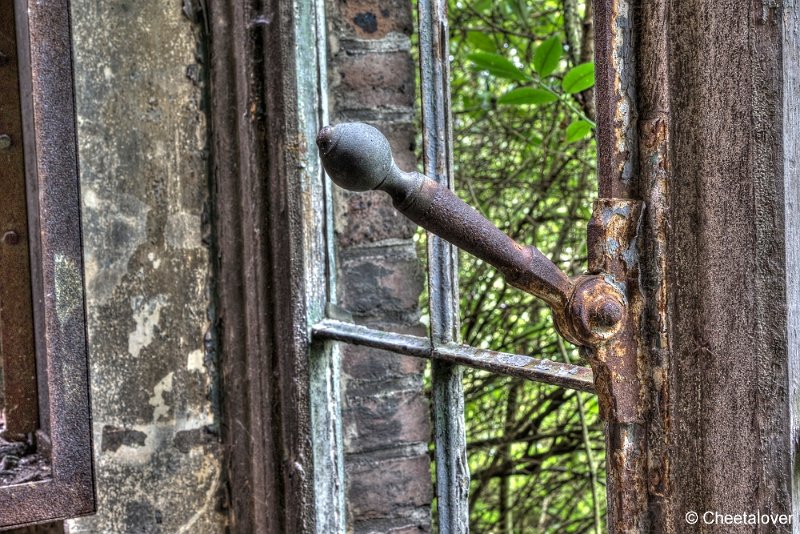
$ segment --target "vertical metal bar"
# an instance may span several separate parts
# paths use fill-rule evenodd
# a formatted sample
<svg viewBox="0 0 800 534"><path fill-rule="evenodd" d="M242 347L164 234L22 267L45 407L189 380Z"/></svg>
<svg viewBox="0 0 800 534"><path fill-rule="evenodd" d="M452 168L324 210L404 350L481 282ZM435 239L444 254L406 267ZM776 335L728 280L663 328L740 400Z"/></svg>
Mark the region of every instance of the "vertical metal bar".
<svg viewBox="0 0 800 534"><path fill-rule="evenodd" d="M432 381L434 413L437 506L439 531L444 534L468 533L468 504L469 474L467 461L462 382L462 371L459 366L439 361L432 361ZM450 111L449 66L449 43L446 0L419 0L419 21L424 162L426 174L440 183L453 187L452 133ZM432 234L428 234L430 333L433 346L459 341L457 250L445 241Z"/></svg>
<svg viewBox="0 0 800 534"><path fill-rule="evenodd" d="M638 189L636 174L636 112L634 40L633 23L634 11L631 0L595 0L595 29L596 91L599 194L601 198L635 199Z"/></svg>
<svg viewBox="0 0 800 534"><path fill-rule="evenodd" d="M641 285L645 302L645 312L642 317L642 343L649 377L670 377L670 346L668 264L669 260L668 239L670 223L670 190L672 183L671 144L671 99L669 37L669 24L670 0L655 0L639 4L636 43L638 125L639 177L640 198L646 206L642 223L640 261ZM647 474L651 525L668 525L674 521L673 510L669 505L671 488L670 475L670 412L673 401L670 397L671 379L652 381L648 385L649 415L647 419Z"/></svg>
<svg viewBox="0 0 800 534"><path fill-rule="evenodd" d="M13 2L5 1L0 4L0 72L0 169L0 190L2 194L2 208L0 212L0 369L2 373L0 403L0 411L5 411L5 431L11 434L25 434L36 431L39 423L35 350L34 345L29 249L25 185L25 157L20 94L19 63L15 35L15 15Z"/></svg>
<svg viewBox="0 0 800 534"><path fill-rule="evenodd" d="M637 163L638 155L635 45L633 28L634 10L631 0L597 0L595 4L595 36L597 124L599 194L602 199L638 199L639 191ZM612 413L606 420L607 495L608 501L608 530L612 533L644 532L648 530L647 501L646 427L642 423L645 418L618 417ZM618 362L643 364L641 348L639 342L638 322L629 320L627 329L631 329L627 339L617 344L613 358ZM628 298L639 301L637 280L621 264L610 267L610 273L628 288ZM601 404L617 401L599 392ZM633 379L645 380L645 375L638 369L633 374ZM590 249L602 243L589 242Z"/></svg>
<svg viewBox="0 0 800 534"><path fill-rule="evenodd" d="M639 280L639 247L643 205L640 201L620 199L600 199L595 202L594 211L589 226L589 271L593 273L611 273L621 286L628 303L623 328L613 339L586 350L593 369L601 416L606 423L607 484L608 504L607 520L609 532L616 533L648 532L648 492L645 414L647 408L643 382L645 378L643 356L640 346L641 319L644 311L642 293Z"/></svg>
<svg viewBox="0 0 800 534"><path fill-rule="evenodd" d="M344 450L341 425L340 356L338 344L317 342L309 346L309 381L312 427L315 497L315 528L317 533L334 534L346 532ZM306 160L304 188L313 205L304 205L305 235L309 236L306 246L309 259L306 263L306 290L307 332L310 338L312 325L325 318L327 302L335 302L336 288L336 270L333 240L333 216L330 180L326 180L315 142L307 142L310 157ZM326 42L325 1L319 0L312 2L298 2L299 16L298 40L306 44L297 51L304 56L297 64L309 67L308 77L314 76L314 84L298 84L298 92L313 89L311 94L297 99L309 105L301 121L306 139L314 139L321 126L328 123L327 51Z"/></svg>

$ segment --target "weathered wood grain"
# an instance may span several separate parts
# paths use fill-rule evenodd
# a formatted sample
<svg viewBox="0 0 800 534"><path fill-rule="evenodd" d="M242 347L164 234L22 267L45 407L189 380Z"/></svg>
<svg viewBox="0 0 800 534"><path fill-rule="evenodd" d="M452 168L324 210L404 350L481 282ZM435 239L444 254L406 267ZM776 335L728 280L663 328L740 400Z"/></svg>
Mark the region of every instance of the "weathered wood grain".
<svg viewBox="0 0 800 534"><path fill-rule="evenodd" d="M653 532L684 532L686 512L757 513L787 514L792 512L792 437L790 429L794 399L788 372L796 367L796 348L791 347L786 334L797 330L796 306L790 299L797 294L797 208L790 203L797 190L797 142L792 140L797 114L797 84L785 83L797 75L797 13L793 3L688 0L657 2L641 10L637 49L638 75L640 190L650 209L646 219L645 284L649 304L645 343L649 352L651 386L649 491ZM787 532L787 526L736 527L704 525L701 521L696 532Z"/></svg>

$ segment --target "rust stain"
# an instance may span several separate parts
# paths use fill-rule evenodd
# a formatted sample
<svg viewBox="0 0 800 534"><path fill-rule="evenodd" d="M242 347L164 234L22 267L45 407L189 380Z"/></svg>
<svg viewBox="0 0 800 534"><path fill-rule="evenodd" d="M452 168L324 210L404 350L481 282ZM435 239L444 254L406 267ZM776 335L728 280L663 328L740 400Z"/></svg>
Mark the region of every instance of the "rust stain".
<svg viewBox="0 0 800 534"><path fill-rule="evenodd" d="M596 38L595 56L596 60L597 128L598 154L600 172L600 196L610 198L635 198L637 187L635 171L636 138L635 134L636 116L634 80L632 9L628 0L597 0L595 4Z"/></svg>
<svg viewBox="0 0 800 534"><path fill-rule="evenodd" d="M647 293L647 322L648 342L652 352L649 375L654 416L649 423L662 436L668 436L671 428L670 409L670 388L668 362L661 356L669 350L669 338L667 334L667 255L666 250L668 227L667 218L668 208L669 138L669 113L661 109L652 113L639 124L640 170L649 206L647 217L647 279L655 282ZM649 459L647 487L650 495L660 498L668 496L670 491L670 467L668 445L663 438L648 443L648 455ZM663 89L657 85L653 88L657 93Z"/></svg>
<svg viewBox="0 0 800 534"><path fill-rule="evenodd" d="M597 199L589 225L589 272L602 273L610 280L617 280L617 286L626 302L625 317L621 319L614 335L595 344L593 349L587 352L589 361L595 371L596 381L611 381L606 384L596 384L600 394L601 414L604 420L622 423L641 423L646 409L645 393L642 389L643 380L643 364L638 346L638 335L640 319L643 311L643 301L639 287L638 258L637 245L643 211L642 202L614 199Z"/></svg>

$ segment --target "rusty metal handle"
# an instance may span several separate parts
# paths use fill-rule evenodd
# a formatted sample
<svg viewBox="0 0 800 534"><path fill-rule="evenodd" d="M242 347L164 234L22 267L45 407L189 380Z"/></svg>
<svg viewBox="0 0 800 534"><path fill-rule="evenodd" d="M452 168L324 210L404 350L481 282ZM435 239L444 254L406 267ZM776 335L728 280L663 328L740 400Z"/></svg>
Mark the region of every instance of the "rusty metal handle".
<svg viewBox="0 0 800 534"><path fill-rule="evenodd" d="M599 339L606 339L614 334L623 316L624 297L617 291L611 299L602 299L587 312L584 304L587 285L598 286L597 277L583 277L573 282L552 262L535 247L520 245L497 228L492 223L446 188L422 174L402 171L395 164L388 141L376 128L362 123L344 123L331 127L320 129L317 140L324 168L335 184L352 191L383 190L391 196L395 207L415 223L497 268L510 284L542 299L553 309L559 329L567 339L577 344L586 344ZM574 307L576 313L568 313ZM576 291L579 286L584 290Z"/></svg>

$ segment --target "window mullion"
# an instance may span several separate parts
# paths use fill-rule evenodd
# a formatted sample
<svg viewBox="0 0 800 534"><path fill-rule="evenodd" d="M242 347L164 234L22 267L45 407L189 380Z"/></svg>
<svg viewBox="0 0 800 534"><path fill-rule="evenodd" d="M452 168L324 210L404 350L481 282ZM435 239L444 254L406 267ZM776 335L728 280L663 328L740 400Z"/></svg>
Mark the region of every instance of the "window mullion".
<svg viewBox="0 0 800 534"><path fill-rule="evenodd" d="M460 366L439 360L432 360L432 393L434 412L437 505L439 531L444 534L458 534L468 532L468 504L469 474L466 453L466 437L464 419L464 399L462 385L462 370ZM431 178L452 188L452 132L450 118L449 72L448 62L449 52L447 25L447 3L443 0L419 0L419 21L422 111L423 117L423 145L425 172ZM452 245L430 233L428 241L430 329L431 341L434 347L458 341L458 296L457 251Z"/></svg>

